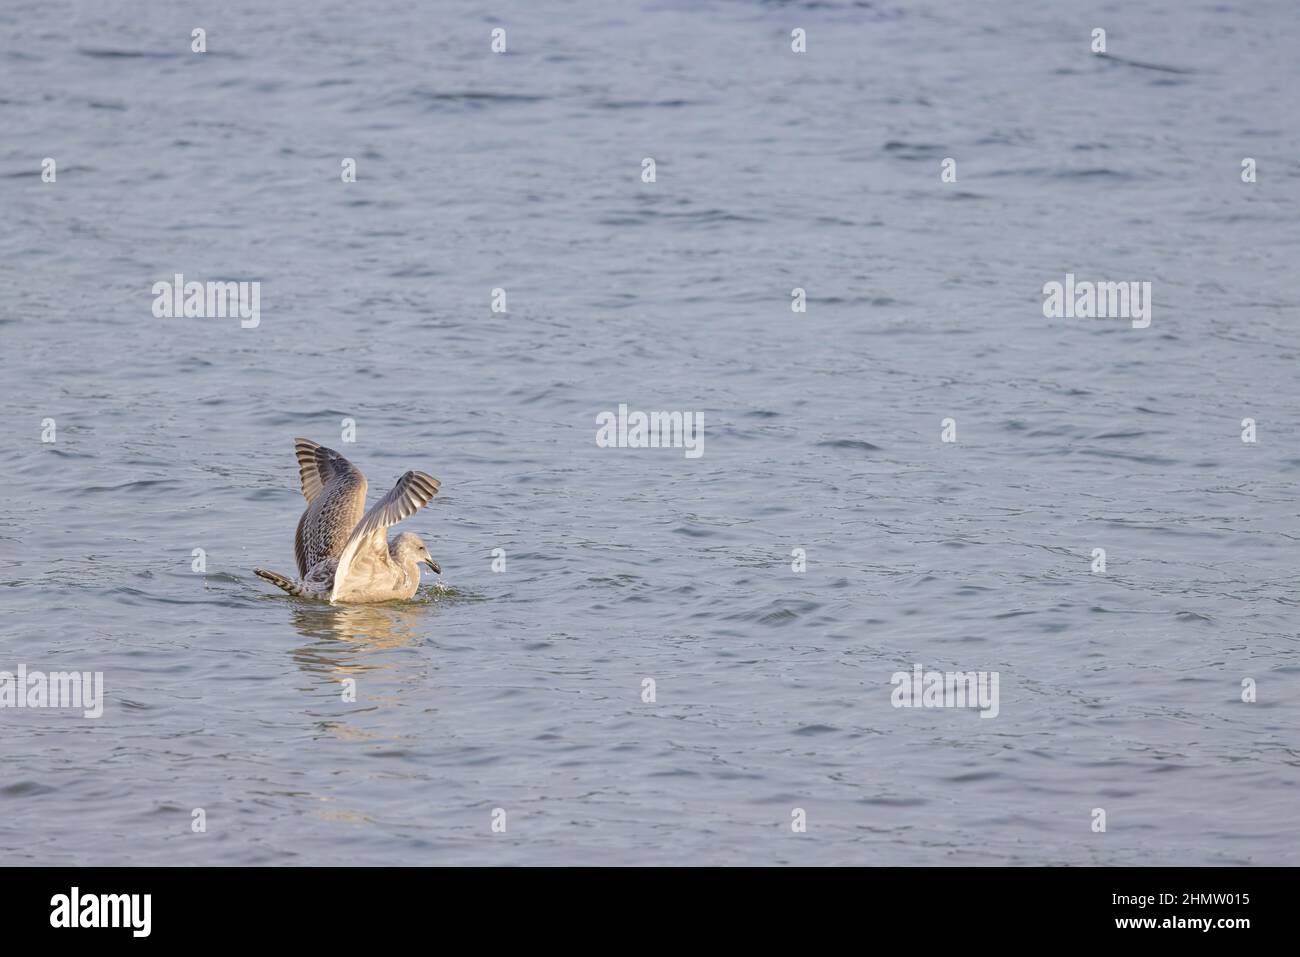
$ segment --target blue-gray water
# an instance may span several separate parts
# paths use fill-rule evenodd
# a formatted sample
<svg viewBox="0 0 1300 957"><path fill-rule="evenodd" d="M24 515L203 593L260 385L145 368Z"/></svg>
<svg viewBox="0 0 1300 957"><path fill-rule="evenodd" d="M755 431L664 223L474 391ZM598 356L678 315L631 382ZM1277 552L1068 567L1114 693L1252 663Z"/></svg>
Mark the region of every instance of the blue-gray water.
<svg viewBox="0 0 1300 957"><path fill-rule="evenodd" d="M64 710L0 709L0 853L5 863L1300 864L1298 282L1300 15L1291 3L495 3L324 2L141 3L8 1L0 12L0 475L0 668L103 671L107 702L98 721ZM299 434L341 450L370 476L372 501L406 468L437 475L443 493L403 527L424 535L445 573L408 605L337 608L290 599L251 574L254 565L293 572L292 535L303 505L291 442ZM1153 322L1044 318L1042 286L1065 277L1153 282ZM596 447L596 415L619 406L701 413L705 454ZM261 322L152 316L152 283L173 276L261 282ZM1000 673L1000 711L892 708L890 675L913 666ZM1089 51L1094 26L1107 29L1107 58ZM208 53L190 52L192 28L206 29ZM807 289L807 313L791 312L792 288ZM494 27L506 29L507 53L489 50ZM791 52L792 29L807 30L807 53Z"/></svg>

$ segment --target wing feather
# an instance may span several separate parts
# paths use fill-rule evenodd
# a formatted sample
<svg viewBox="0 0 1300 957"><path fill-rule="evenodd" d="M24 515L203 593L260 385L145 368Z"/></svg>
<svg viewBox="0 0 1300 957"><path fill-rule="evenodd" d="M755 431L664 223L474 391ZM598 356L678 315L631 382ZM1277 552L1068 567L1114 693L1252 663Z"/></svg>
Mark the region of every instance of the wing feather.
<svg viewBox="0 0 1300 957"><path fill-rule="evenodd" d="M337 556L347 543L349 536L364 512L367 483L363 474L342 455L307 439L295 439L295 451L299 464L303 495L309 502L298 524L295 536L295 556L301 577L322 560Z"/></svg>
<svg viewBox="0 0 1300 957"><path fill-rule="evenodd" d="M302 494L310 505L333 475L333 470L330 463L330 455L342 459L338 454L310 440L301 437L295 439L295 454L299 465Z"/></svg>

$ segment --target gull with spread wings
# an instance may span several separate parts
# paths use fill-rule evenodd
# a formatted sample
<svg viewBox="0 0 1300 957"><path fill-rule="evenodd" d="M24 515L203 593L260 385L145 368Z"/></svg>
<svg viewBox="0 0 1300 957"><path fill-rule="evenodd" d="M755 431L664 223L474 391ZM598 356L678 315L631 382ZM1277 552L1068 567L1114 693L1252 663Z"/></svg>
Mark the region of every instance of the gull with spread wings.
<svg viewBox="0 0 1300 957"><path fill-rule="evenodd" d="M303 494L308 504L296 528L295 551L300 578L296 581L269 570L254 569L255 573L292 595L342 603L376 602L413 597L420 583L420 563L440 574L441 570L417 534L401 533L389 544L386 529L409 517L429 502L439 490L439 481L420 471L407 471L386 496L365 512L367 482L362 472L340 454L307 439L297 438L295 444Z"/></svg>

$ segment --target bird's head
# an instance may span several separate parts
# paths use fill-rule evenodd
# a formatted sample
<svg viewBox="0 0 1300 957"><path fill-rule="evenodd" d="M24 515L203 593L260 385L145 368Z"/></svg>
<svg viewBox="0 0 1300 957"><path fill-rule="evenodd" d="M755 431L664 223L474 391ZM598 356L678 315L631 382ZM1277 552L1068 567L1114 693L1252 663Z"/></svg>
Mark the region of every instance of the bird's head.
<svg viewBox="0 0 1300 957"><path fill-rule="evenodd" d="M425 564L436 573L441 574L441 567L431 556L421 538L417 535L407 532L398 536L394 542L392 551L395 557L403 565L410 563L417 564Z"/></svg>

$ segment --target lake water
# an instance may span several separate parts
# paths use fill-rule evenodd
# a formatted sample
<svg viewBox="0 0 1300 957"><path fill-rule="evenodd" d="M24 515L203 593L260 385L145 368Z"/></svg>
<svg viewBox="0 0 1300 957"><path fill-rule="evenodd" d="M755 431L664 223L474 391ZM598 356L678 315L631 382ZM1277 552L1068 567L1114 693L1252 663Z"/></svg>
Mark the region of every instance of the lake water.
<svg viewBox="0 0 1300 957"><path fill-rule="evenodd" d="M1300 11L1294 4L750 3L591 4L335 2L130 3L9 1L0 12L0 401L5 493L0 499L0 667L103 672L104 712L0 708L0 858L19 864L1300 864L1300 430L1297 381ZM340 450L369 475L372 502L407 468L438 476L442 494L399 529L419 532L443 567L409 604L339 608L292 599L252 575L254 565L293 573L293 531L303 507L291 442L299 434ZM997 718L969 708L893 708L891 676L916 666L999 675ZM1044 283L1078 280L1152 282L1152 322L1043 316ZM702 415L703 451L598 447L597 415L620 406ZM154 317L153 283L185 279L260 282L260 320ZM1093 28L1107 29L1107 57L1090 51Z"/></svg>

